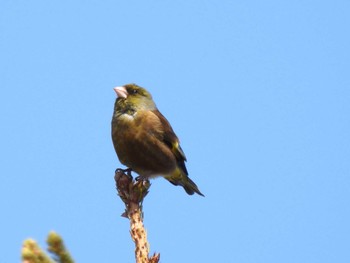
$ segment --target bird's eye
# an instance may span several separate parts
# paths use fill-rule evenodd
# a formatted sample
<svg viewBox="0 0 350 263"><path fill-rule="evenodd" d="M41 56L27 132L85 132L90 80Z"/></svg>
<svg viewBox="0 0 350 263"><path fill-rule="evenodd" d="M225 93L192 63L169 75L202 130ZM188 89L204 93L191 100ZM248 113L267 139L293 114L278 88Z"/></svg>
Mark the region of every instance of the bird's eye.
<svg viewBox="0 0 350 263"><path fill-rule="evenodd" d="M134 89L132 90L132 94L137 94L138 92L138 90Z"/></svg>

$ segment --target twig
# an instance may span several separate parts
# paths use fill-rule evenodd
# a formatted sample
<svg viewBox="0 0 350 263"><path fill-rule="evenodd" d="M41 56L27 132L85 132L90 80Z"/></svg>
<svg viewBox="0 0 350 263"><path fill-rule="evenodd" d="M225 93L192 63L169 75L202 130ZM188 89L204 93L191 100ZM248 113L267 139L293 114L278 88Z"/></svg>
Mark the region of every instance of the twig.
<svg viewBox="0 0 350 263"><path fill-rule="evenodd" d="M158 263L160 258L160 253L155 254L151 257L149 257L149 244L147 240L147 234L143 224L143 219L142 204L143 200L147 194L150 187L150 184L148 180L141 179L139 180L134 180L131 175L130 170L126 175L124 170L118 169L115 172L115 178L118 194L125 205L126 209L122 216L129 218L130 222L130 233L133 240L135 244L135 257L137 263Z"/></svg>
<svg viewBox="0 0 350 263"><path fill-rule="evenodd" d="M52 231L49 234L47 239L48 249L55 257L53 261L39 246L36 241L32 239L28 239L23 242L22 252L21 250L22 263L52 263L56 262L61 263L74 263L74 262L69 253L65 247L62 238L58 234Z"/></svg>
<svg viewBox="0 0 350 263"><path fill-rule="evenodd" d="M70 255L70 254L66 248L60 235L53 231L51 231L48 236L47 241L49 248L48 246L48 251L49 251L55 255L56 259L57 262L64 263L75 263Z"/></svg>
<svg viewBox="0 0 350 263"><path fill-rule="evenodd" d="M53 263L53 262L49 257L39 246L35 240L32 239L28 239L23 242L23 246L21 251L22 263Z"/></svg>

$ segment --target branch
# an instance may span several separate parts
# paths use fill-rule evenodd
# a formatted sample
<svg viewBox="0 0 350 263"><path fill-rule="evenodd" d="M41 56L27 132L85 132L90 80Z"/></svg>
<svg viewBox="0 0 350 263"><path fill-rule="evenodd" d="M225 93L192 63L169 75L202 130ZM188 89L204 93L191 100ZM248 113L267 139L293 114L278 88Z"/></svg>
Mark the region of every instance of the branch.
<svg viewBox="0 0 350 263"><path fill-rule="evenodd" d="M139 180L134 180L129 169L126 175L125 171L118 168L115 172L115 178L118 194L125 205L126 209L122 216L129 218L130 222L130 233L133 240L135 244L135 257L137 263L158 263L160 258L160 254L155 254L151 257L149 257L149 244L147 240L147 234L143 224L143 219L142 204L143 200L148 193L150 186L150 181L141 179Z"/></svg>
<svg viewBox="0 0 350 263"><path fill-rule="evenodd" d="M39 246L34 239L28 239L23 242L23 246L21 251L22 263L53 263L53 262L50 258Z"/></svg>
<svg viewBox="0 0 350 263"><path fill-rule="evenodd" d="M74 262L69 253L66 249L63 242L62 238L56 233L52 231L49 234L47 240L48 247L48 251L54 254L54 260L51 259L39 246L34 239L28 239L24 241L21 253L22 255L22 263L52 263L56 262L61 263L74 263Z"/></svg>
<svg viewBox="0 0 350 263"><path fill-rule="evenodd" d="M54 254L57 262L64 263L74 263L74 261L70 255L70 254L67 249L66 249L62 239L58 234L52 231L48 235L47 242L49 246L47 250Z"/></svg>

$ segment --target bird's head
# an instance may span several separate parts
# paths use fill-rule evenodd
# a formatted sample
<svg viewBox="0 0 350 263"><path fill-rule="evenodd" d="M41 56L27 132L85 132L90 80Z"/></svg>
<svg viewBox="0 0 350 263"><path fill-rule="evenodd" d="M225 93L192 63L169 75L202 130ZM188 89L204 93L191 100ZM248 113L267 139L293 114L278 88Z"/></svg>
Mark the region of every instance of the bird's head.
<svg viewBox="0 0 350 263"><path fill-rule="evenodd" d="M114 88L115 91L118 97L116 101L116 105L121 111L128 110L138 111L139 110L155 110L156 106L154 102L150 93L145 89L135 84L126 84L126 85Z"/></svg>

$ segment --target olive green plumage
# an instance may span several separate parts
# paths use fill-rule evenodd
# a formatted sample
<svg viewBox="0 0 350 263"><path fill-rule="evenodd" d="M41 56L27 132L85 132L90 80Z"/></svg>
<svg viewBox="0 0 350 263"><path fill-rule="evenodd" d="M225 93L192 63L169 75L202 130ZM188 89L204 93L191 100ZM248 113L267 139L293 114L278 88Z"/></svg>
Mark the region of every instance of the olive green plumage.
<svg viewBox="0 0 350 263"><path fill-rule="evenodd" d="M121 163L130 168L144 178L152 178L158 176L162 176L175 185L181 185L190 196L195 192L203 196L194 182L188 177L188 173L185 164L186 158L184 153L180 146L179 141L167 119L160 113L155 104L150 93L145 89L134 84L128 84L114 89L118 96L115 102L112 123L112 138L115 150Z"/></svg>

